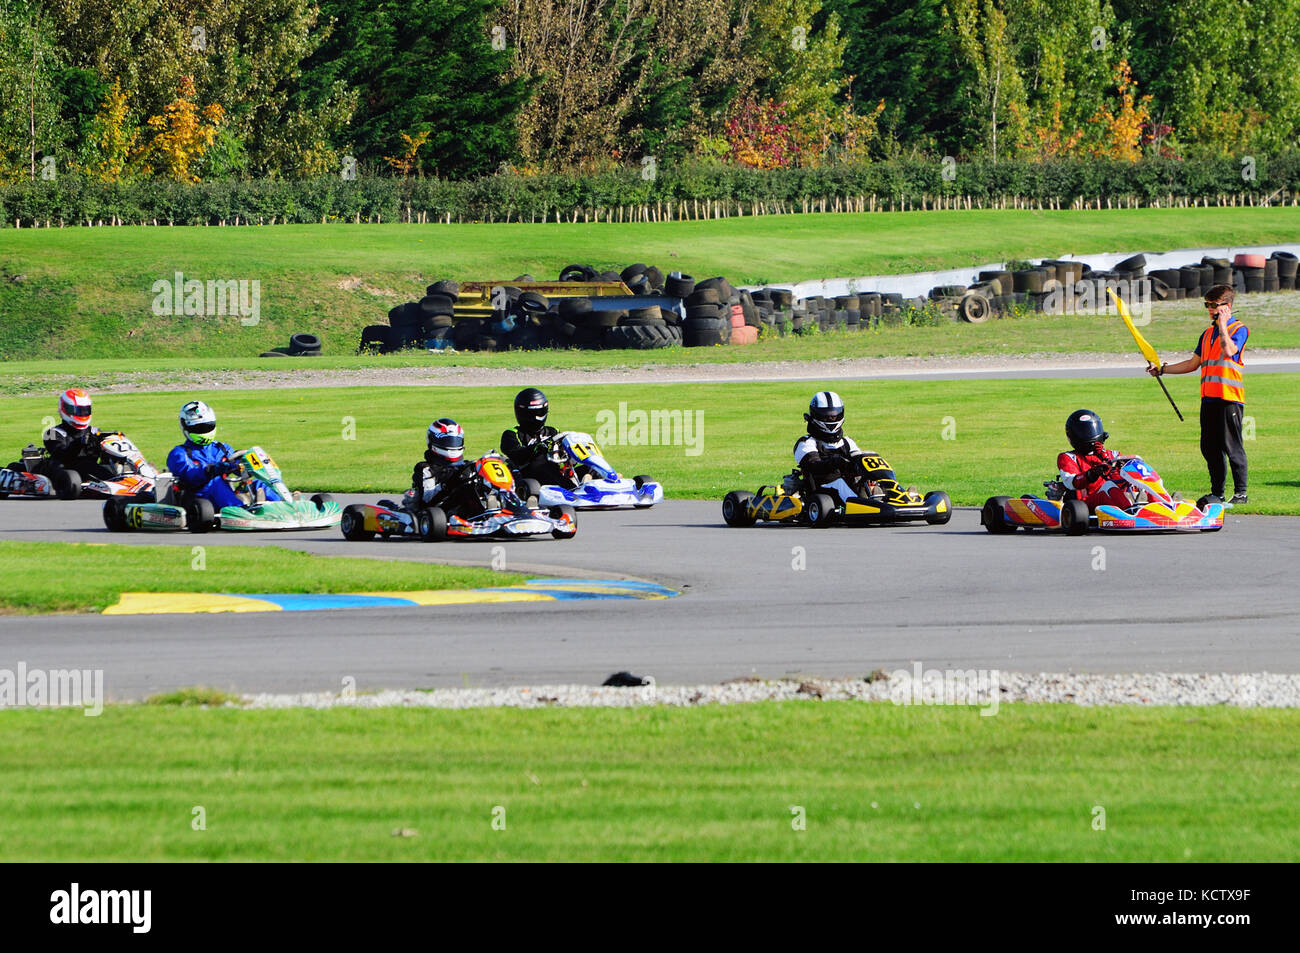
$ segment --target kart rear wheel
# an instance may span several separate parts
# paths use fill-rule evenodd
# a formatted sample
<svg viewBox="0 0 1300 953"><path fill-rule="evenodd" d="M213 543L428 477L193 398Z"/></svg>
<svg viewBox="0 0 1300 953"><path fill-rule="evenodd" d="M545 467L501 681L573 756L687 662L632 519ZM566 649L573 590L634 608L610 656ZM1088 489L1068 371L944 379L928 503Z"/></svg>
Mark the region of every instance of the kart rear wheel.
<svg viewBox="0 0 1300 953"><path fill-rule="evenodd" d="M126 529L125 519L124 519L126 503L119 499L107 499L102 509L102 516L106 529L111 532L120 532Z"/></svg>
<svg viewBox="0 0 1300 953"><path fill-rule="evenodd" d="M1010 502L1008 496L988 498L981 511L981 522L989 533L994 534L1014 533L1015 526L1007 522L1004 514L1006 503Z"/></svg>
<svg viewBox="0 0 1300 953"><path fill-rule="evenodd" d="M572 506L566 505L562 505L552 508L551 512L552 519L557 519L567 515L571 522L571 528L568 530L552 529L552 536L557 539L565 539L572 538L576 533L576 511Z"/></svg>
<svg viewBox="0 0 1300 953"><path fill-rule="evenodd" d="M56 469L51 478L57 497L62 500L76 500L80 495L82 483L81 476L75 471L67 469Z"/></svg>
<svg viewBox="0 0 1300 953"><path fill-rule="evenodd" d="M340 525L344 538L350 541L366 541L374 538L375 532L365 529L365 511L363 506L359 504L351 504L343 510Z"/></svg>
<svg viewBox="0 0 1300 953"><path fill-rule="evenodd" d="M750 511L749 502L752 498L752 494L747 491L740 490L729 492L722 502L722 511L724 520L727 525L733 527L739 527L752 526L756 521Z"/></svg>
<svg viewBox="0 0 1300 953"><path fill-rule="evenodd" d="M312 496L310 500L316 507L320 511L324 512L326 503L333 502L333 498L331 494L325 493L319 493Z"/></svg>
<svg viewBox="0 0 1300 953"><path fill-rule="evenodd" d="M193 533L205 533L212 529L217 521L213 504L204 497L194 497L185 505L186 520L188 529Z"/></svg>
<svg viewBox="0 0 1300 953"><path fill-rule="evenodd" d="M833 499L828 495L819 493L810 496L804 509L805 514L811 526L819 528L828 526L834 517L835 505Z"/></svg>
<svg viewBox="0 0 1300 953"><path fill-rule="evenodd" d="M926 522L932 525L944 525L950 521L952 514L952 507L950 499L944 491L933 491L925 495L925 502L928 510L932 505L939 511L926 516Z"/></svg>
<svg viewBox="0 0 1300 953"><path fill-rule="evenodd" d="M1084 534L1088 528L1089 522L1088 508L1081 500L1065 500L1061 512L1061 525L1064 532L1068 535L1076 536Z"/></svg>
<svg viewBox="0 0 1300 953"><path fill-rule="evenodd" d="M447 539L447 514L441 507L431 507L420 511L417 517L417 527L420 538L426 542L433 542Z"/></svg>

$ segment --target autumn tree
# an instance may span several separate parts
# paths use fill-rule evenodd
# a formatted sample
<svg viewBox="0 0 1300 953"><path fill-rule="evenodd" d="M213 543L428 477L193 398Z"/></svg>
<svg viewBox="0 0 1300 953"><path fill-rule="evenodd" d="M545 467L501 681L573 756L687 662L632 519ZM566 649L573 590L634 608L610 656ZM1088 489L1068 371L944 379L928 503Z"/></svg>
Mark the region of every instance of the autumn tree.
<svg viewBox="0 0 1300 953"><path fill-rule="evenodd" d="M146 124L154 132L147 154L151 169L159 171L166 177L182 182L195 182L199 180L195 167L201 165L204 154L212 144L226 113L219 104L211 103L200 109L194 101L195 91L193 80L187 76L181 78L177 97L165 107L163 115L150 117Z"/></svg>

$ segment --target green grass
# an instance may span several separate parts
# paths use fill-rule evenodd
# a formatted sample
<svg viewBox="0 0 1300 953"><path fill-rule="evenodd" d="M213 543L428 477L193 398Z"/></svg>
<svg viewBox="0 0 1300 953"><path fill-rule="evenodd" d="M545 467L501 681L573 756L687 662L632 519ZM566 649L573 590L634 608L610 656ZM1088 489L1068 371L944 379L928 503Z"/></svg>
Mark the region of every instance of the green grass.
<svg viewBox="0 0 1300 953"><path fill-rule="evenodd" d="M525 272L551 279L566 264L584 261L606 269L642 260L702 277L722 273L736 283L792 282L812 278L921 271L1003 260L1113 251L1295 241L1300 231L1300 211L1295 208L1228 208L1220 209L1151 209L1078 212L990 211L778 216L681 223L602 225L315 225L244 228L159 227L32 229L7 231L0 247L0 359L91 357L248 357L285 342L291 330L308 330L322 335L328 354L353 352L361 326L382 321L392 304L420 297L426 284L437 278L508 279ZM191 278L258 279L262 290L262 322L255 328L243 328L236 318L154 318L152 283L178 271Z"/></svg>
<svg viewBox="0 0 1300 953"><path fill-rule="evenodd" d="M148 546L0 541L0 577L6 581L0 593L0 612L59 612L98 611L117 602L121 592L339 593L365 591L453 589L520 584L521 576L487 570L374 559L316 556L275 547L206 546L201 554L186 546ZM68 585L68 572L75 572L76 585Z"/></svg>
<svg viewBox="0 0 1300 953"><path fill-rule="evenodd" d="M1102 414L1114 449L1142 454L1174 488L1193 499L1210 489L1199 449L1198 382L1194 375L1169 378L1168 385L1188 420L1178 423L1155 382L1143 376L1120 379L908 381L833 382L847 403L846 431L861 444L885 455L904 483L947 490L957 504L979 504L989 496L1033 491L1054 472L1056 455L1064 448L1063 423L1071 411L1085 406ZM512 397L527 377L508 387L365 387L103 395L95 405L98 425L124 429L159 465L179 436L175 415L182 401L199 396L212 402L219 416L219 437L239 447L259 443L276 458L293 489L388 494L407 486L413 464L423 452L428 421L450 415L467 427L467 453L479 454L497 446L502 429L512 421ZM548 387L554 425L599 433L599 412L617 413L620 401L631 409L703 412L701 454L688 457L685 446L602 443L613 465L626 474L646 473L661 479L670 498L720 498L727 490L775 482L792 466L791 454L814 383L735 383ZM1248 374L1246 411L1253 421L1255 438L1246 444L1251 459L1250 512L1300 514L1296 461L1300 440L1300 389L1293 374ZM39 435L41 418L52 410L52 397L9 398L0 425L0 446L14 451Z"/></svg>
<svg viewBox="0 0 1300 953"><path fill-rule="evenodd" d="M8 861L169 860L655 860L1286 861L1300 852L1294 746L1300 711L1007 705L991 718L965 708L903 708L889 704L808 701L694 709L570 710L202 710L192 707L109 707L96 719L71 710L0 711L0 859ZM792 830L792 805L806 811L806 831ZM1105 831L1092 829L1095 807L1105 809ZM504 809L505 830L492 829L493 808ZM202 808L207 829L193 830L196 806Z"/></svg>

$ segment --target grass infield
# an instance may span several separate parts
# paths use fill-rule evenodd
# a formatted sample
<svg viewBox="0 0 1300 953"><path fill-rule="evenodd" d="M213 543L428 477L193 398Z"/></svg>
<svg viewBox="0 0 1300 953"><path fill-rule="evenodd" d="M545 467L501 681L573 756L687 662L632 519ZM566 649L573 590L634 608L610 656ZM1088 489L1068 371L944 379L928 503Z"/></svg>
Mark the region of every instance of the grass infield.
<svg viewBox="0 0 1300 953"><path fill-rule="evenodd" d="M1117 451L1140 454L1165 477L1166 485L1193 500L1210 489L1199 447L1198 382L1195 375L1168 378L1168 386L1187 419L1180 424L1154 381L1136 371L1133 378L1086 379L832 382L847 404L846 432L862 446L884 454L905 484L947 491L957 505L980 505L988 496L1034 491L1055 472L1055 456L1065 448L1064 421L1075 408L1087 407L1101 414ZM523 375L514 387L365 387L102 395L96 398L96 424L126 431L158 466L181 436L175 419L182 401L199 397L211 402L219 417L219 438L240 448L257 443L274 455L292 489L389 495L408 486L412 464L423 454L429 420L450 415L467 428L467 454L479 454L498 446L503 428L513 423L512 395L529 381ZM553 425L590 431L600 440L612 464L626 475L648 474L664 482L668 498L721 498L728 490L775 482L793 465L791 451L804 426L802 416L818 383L665 384L547 387ZM1300 392L1294 374L1248 374L1246 407L1251 501L1247 513L1300 514L1300 480L1293 468L1300 443ZM55 409L52 397L6 399L7 412L0 420L0 447L13 454L41 433L41 419ZM680 410L680 415L651 431L649 413ZM647 427L638 431L636 411L646 412Z"/></svg>
<svg viewBox="0 0 1300 953"><path fill-rule="evenodd" d="M458 589L522 584L522 576L490 570L362 558L316 556L272 546L205 546L200 553L188 546L158 545L151 546L0 541L0 577L6 581L0 592L0 613L21 613L99 611L117 602L122 592L332 593L369 591ZM76 584L68 584L68 572L75 573ZM203 538L193 537L197 546Z"/></svg>
<svg viewBox="0 0 1300 953"><path fill-rule="evenodd" d="M689 709L573 710L206 710L179 706L111 706L95 719L76 710L0 711L0 858L7 861L254 860L469 860L1286 861L1300 852L1294 748L1300 710L1211 708L1086 708L1067 705L1003 705L995 717L981 717L975 708L921 708L872 703L806 701ZM807 829L794 829L801 808ZM194 829L200 807L206 829Z"/></svg>

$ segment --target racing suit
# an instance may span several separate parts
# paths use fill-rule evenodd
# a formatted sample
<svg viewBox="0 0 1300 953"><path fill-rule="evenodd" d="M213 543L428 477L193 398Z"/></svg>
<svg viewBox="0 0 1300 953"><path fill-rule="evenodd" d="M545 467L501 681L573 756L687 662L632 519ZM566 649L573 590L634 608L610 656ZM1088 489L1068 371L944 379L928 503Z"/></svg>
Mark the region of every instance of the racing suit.
<svg viewBox="0 0 1300 953"><path fill-rule="evenodd" d="M187 492L208 499L218 511L227 506L246 506L223 477L228 460L234 452L230 445L220 442L215 442L201 446L186 442L171 449L167 459L167 468L172 473L174 482ZM267 501L278 501L282 499L273 489L261 481L254 481L253 488L262 490Z"/></svg>
<svg viewBox="0 0 1300 953"><path fill-rule="evenodd" d="M559 433L554 427L544 426L538 431L530 433L518 428L504 431L501 438L501 451L521 478L533 478L543 485L567 485L561 466L548 458L552 448L549 442Z"/></svg>
<svg viewBox="0 0 1300 953"><path fill-rule="evenodd" d="M1111 505L1123 509L1133 504L1124 486L1095 473L1091 480L1088 473L1091 468L1105 465L1122 455L1099 446L1086 454L1070 451L1060 453L1057 460L1060 480L1072 497L1084 501L1091 513L1100 505Z"/></svg>
<svg viewBox="0 0 1300 953"><path fill-rule="evenodd" d="M796 442L793 453L796 466L818 487L833 486L844 500L857 495L856 482L852 465L855 456L861 453L856 443L844 434L838 441L828 442L811 435L805 435Z"/></svg>
<svg viewBox="0 0 1300 953"><path fill-rule="evenodd" d="M79 430L59 423L45 431L43 442L49 456L41 468L48 476L58 469L75 471L84 479L110 479L115 475L112 469L101 463L101 441L105 433L92 426Z"/></svg>
<svg viewBox="0 0 1300 953"><path fill-rule="evenodd" d="M454 513L464 516L475 515L483 510L478 494L466 479L472 472L467 461L449 464L432 453L426 453L426 457L415 465L412 476L412 492L406 498L408 502L423 506L440 506L450 515Z"/></svg>

